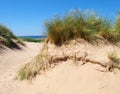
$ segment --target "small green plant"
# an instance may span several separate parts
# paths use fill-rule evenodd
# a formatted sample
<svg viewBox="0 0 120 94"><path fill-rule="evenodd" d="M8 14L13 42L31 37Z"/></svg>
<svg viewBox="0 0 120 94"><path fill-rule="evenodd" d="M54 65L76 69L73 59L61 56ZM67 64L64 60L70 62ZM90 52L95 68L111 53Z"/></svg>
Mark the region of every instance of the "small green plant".
<svg viewBox="0 0 120 94"><path fill-rule="evenodd" d="M42 71L46 70L47 66L48 60L46 56L38 55L37 55L32 62L27 64L18 71L18 76L16 78L20 80L22 80L27 79L27 80L31 79L37 75L35 74L37 74L41 71Z"/></svg>
<svg viewBox="0 0 120 94"><path fill-rule="evenodd" d="M26 74L23 68L18 72L18 77L17 78L21 80L25 79L26 78Z"/></svg>
<svg viewBox="0 0 120 94"><path fill-rule="evenodd" d="M27 80L31 79L36 76L37 72L38 71L30 69L26 70L24 69L25 68L21 69L18 73L17 79L22 80L27 79Z"/></svg>
<svg viewBox="0 0 120 94"><path fill-rule="evenodd" d="M38 70L37 66L36 66L32 64L32 67L31 65L30 67L31 64L28 64L26 65L18 71L18 74L17 79L21 80L28 79L28 80L31 79L36 76L36 75L38 71L37 68Z"/></svg>
<svg viewBox="0 0 120 94"><path fill-rule="evenodd" d="M120 59L115 51L108 53L108 58L111 60L108 64L109 69L110 71L112 67L113 70L113 68L117 68L120 69Z"/></svg>
<svg viewBox="0 0 120 94"><path fill-rule="evenodd" d="M118 57L116 52L114 51L109 53L108 54L108 58L113 61L119 60L120 58Z"/></svg>

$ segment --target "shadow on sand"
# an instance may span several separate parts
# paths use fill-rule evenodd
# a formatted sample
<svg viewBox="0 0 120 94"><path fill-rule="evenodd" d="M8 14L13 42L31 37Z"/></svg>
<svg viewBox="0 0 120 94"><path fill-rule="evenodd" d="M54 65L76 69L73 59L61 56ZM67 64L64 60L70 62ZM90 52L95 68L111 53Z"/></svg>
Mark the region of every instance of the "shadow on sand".
<svg viewBox="0 0 120 94"><path fill-rule="evenodd" d="M17 43L11 42L13 43L9 46L5 46L1 44L0 45L0 53L4 52L7 48L8 48L12 50L22 50L22 47L20 46L22 46L26 47L25 43L24 45L21 45Z"/></svg>

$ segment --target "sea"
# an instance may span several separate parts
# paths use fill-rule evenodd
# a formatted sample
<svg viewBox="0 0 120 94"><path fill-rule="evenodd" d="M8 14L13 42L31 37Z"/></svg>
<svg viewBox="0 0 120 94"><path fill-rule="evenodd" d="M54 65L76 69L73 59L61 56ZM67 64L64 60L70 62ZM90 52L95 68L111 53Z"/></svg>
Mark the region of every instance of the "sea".
<svg viewBox="0 0 120 94"><path fill-rule="evenodd" d="M41 36L17 36L20 38L27 38L38 39L42 39L47 37L43 35L39 35Z"/></svg>

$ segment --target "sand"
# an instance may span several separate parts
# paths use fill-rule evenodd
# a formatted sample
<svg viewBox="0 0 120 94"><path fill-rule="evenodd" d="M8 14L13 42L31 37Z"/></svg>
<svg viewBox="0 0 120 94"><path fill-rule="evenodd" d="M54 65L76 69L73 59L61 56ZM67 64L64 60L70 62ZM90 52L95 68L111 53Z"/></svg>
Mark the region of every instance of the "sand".
<svg viewBox="0 0 120 94"><path fill-rule="evenodd" d="M10 49L2 46L2 48L0 52L0 94L9 94L7 93L6 92L7 88L8 88L13 84L15 76L16 76L17 72L20 68L21 67L25 64L32 60L39 52L43 45L39 43L27 43L26 41L26 47L20 46L21 49ZM8 92L10 92L9 90Z"/></svg>
<svg viewBox="0 0 120 94"><path fill-rule="evenodd" d="M62 62L59 64L54 68L40 75L37 75L32 81L28 81L26 80L22 81L14 80L15 75L16 75L19 68L23 65L29 62L33 57L39 53L40 48L42 48L43 44L29 43L27 43L27 48L24 48L23 46L23 50L8 50L2 53L5 53L1 55L0 56L0 94L120 94L120 71L117 69L114 70L114 72L102 72L99 70L106 70L102 66L95 64L88 63L84 65L77 65L71 60L65 61L67 62ZM83 52L84 50L87 51L90 55L91 57L89 58L94 58L94 59L103 61L105 59L106 61L106 52L109 52L111 48L111 50L117 50L119 55L119 47L112 48L114 47L112 45L96 47L87 45L84 45L88 48L83 48L84 44L81 44L80 46ZM59 50L58 53L60 50L60 48L57 50ZM73 49L75 49L74 46ZM54 51L53 54L55 54Z"/></svg>

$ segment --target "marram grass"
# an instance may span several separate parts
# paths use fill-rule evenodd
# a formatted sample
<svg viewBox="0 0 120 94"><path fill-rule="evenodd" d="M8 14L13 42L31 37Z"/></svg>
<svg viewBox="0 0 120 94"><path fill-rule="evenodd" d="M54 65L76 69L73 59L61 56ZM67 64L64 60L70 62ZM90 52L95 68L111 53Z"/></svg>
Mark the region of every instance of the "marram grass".
<svg viewBox="0 0 120 94"><path fill-rule="evenodd" d="M1 39L2 43L2 44L7 45L5 46L12 47L16 45L17 44L13 41L16 41L21 44L24 45L23 41L21 40L11 32L11 30L6 27L2 25L0 25L0 36L2 40Z"/></svg>
<svg viewBox="0 0 120 94"><path fill-rule="evenodd" d="M48 33L47 34L48 40L57 45L60 45L72 39L81 38L89 42L91 41L95 41L96 40L95 38L96 34L97 36L101 36L106 39L110 42L118 42L120 39L120 18L116 20L114 24L108 19L103 18L98 16L95 12L86 12L81 11L78 9L74 10L76 11L71 11L66 14L66 15L62 17L56 16L51 20L47 21L45 24L46 28Z"/></svg>

